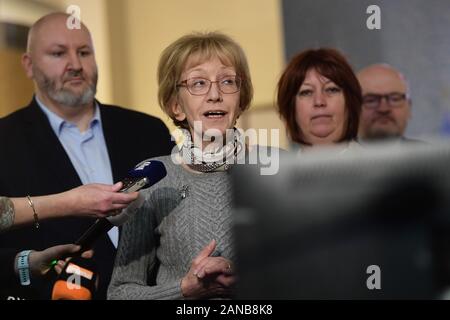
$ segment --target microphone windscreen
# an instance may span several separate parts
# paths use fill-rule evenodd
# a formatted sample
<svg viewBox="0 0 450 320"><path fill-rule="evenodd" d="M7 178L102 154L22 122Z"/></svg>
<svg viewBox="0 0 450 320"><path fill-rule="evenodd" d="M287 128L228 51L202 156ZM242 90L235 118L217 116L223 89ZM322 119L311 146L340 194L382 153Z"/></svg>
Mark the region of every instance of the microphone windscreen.
<svg viewBox="0 0 450 320"><path fill-rule="evenodd" d="M149 181L148 183L150 186L158 182L168 174L164 165L161 161L153 160L144 160L132 169L129 173L130 176L136 178L146 177Z"/></svg>
<svg viewBox="0 0 450 320"><path fill-rule="evenodd" d="M124 179L124 186L121 192L136 191L142 188L151 186L157 183L167 175L167 172L164 165L161 161L153 160L146 160L138 164L129 174L133 179ZM143 199L140 196L134 205L132 204L130 210L125 210L121 213L115 216L109 216L111 217L97 219L95 223L74 243L81 246L83 250L91 247L98 237L106 233L114 226L119 226L127 220L131 214L135 212L138 206L142 204Z"/></svg>
<svg viewBox="0 0 450 320"><path fill-rule="evenodd" d="M92 260L79 257L75 257L68 261L65 267L59 276L53 287L52 294L52 300L91 300L96 289L97 274L93 271L95 267Z"/></svg>

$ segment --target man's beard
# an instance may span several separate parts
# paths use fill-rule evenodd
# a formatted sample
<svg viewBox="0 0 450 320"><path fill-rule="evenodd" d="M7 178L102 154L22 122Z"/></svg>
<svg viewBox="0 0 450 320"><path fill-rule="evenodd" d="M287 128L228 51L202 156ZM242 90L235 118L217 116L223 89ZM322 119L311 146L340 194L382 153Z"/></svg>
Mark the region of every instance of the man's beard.
<svg viewBox="0 0 450 320"><path fill-rule="evenodd" d="M48 77L38 68L34 67L33 70L34 77L37 84L41 91L46 93L51 99L62 105L72 107L76 107L88 104L93 102L95 97L98 74L96 70L93 75L92 84L88 84L88 87L84 91L79 94L77 94L68 89L63 88L57 88L56 80L52 80ZM80 72L76 71L70 71L68 75L64 77L64 81L70 80L70 78L80 76Z"/></svg>
<svg viewBox="0 0 450 320"><path fill-rule="evenodd" d="M372 119L369 127L367 128L366 135L366 139L378 140L395 139L401 137L402 135L398 126L396 119L390 115L379 115ZM382 125L377 122L381 120L389 120L389 125Z"/></svg>
<svg viewBox="0 0 450 320"><path fill-rule="evenodd" d="M376 127L370 129L367 134L367 139L378 140L383 140L396 139L402 136L400 132L395 128L380 128Z"/></svg>

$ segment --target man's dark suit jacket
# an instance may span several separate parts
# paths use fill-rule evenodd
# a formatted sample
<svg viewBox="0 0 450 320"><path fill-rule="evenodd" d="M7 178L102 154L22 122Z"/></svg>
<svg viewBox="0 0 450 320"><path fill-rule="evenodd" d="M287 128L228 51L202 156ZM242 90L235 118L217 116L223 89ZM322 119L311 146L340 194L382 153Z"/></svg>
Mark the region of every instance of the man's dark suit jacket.
<svg viewBox="0 0 450 320"><path fill-rule="evenodd" d="M51 127L48 119L33 99L30 105L11 114L0 120L0 195L11 197L35 196L58 193L82 185L81 181L68 156ZM114 182L120 181L139 162L148 158L169 154L174 146L167 128L161 120L148 115L114 106L99 104L104 136L110 160ZM53 245L74 243L95 220L90 218L59 218L40 222L40 229L35 229L33 225L15 229L0 235L0 247L42 250ZM102 299L106 297L107 284L109 283L115 256L115 249L106 233L94 246L94 262L99 269L100 283L97 298ZM34 279L31 288L13 288L0 285L0 299L10 296L24 296L30 298L50 299L51 281L47 279Z"/></svg>
<svg viewBox="0 0 450 320"><path fill-rule="evenodd" d="M20 250L7 248L0 248L0 285L10 286L19 281L19 277L15 273L14 267L15 259L16 255L20 252Z"/></svg>

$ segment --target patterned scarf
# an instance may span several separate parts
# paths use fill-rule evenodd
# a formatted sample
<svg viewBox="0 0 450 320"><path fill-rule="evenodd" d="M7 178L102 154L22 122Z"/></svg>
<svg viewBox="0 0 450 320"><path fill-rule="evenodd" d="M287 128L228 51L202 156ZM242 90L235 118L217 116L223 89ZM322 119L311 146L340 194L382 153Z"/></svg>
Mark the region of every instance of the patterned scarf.
<svg viewBox="0 0 450 320"><path fill-rule="evenodd" d="M227 138L225 145L220 145L216 148L214 148L214 144L211 144L206 147L204 152L199 146L194 144L189 130L181 129L185 139L180 151L180 155L184 163L194 170L201 172L208 172L225 171L229 169L232 164L237 163L238 155L240 155L244 145L243 137L239 129L233 128L232 136Z"/></svg>

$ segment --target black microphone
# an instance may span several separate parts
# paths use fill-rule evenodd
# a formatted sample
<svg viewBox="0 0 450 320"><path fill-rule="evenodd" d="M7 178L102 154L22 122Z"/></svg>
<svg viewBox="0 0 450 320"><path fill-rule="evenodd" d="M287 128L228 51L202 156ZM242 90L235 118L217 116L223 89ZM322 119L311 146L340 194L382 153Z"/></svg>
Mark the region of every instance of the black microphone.
<svg viewBox="0 0 450 320"><path fill-rule="evenodd" d="M123 180L123 188L118 192L126 192L128 193L137 191L143 188L150 187L158 182L166 176L167 172L163 163L156 160L145 160L138 164L134 169L129 172L129 177ZM119 226L126 222L129 217L126 211L118 215L105 218L99 218L94 223L76 242L76 244L81 246L80 253L90 249L99 236L107 232L115 226Z"/></svg>

